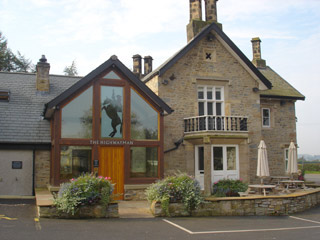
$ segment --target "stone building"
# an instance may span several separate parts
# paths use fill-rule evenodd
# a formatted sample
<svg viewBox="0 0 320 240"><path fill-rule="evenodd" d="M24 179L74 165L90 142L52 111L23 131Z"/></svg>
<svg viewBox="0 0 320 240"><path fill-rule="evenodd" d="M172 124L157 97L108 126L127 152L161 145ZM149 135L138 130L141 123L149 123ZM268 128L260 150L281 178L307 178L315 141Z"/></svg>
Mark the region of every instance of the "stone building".
<svg viewBox="0 0 320 240"><path fill-rule="evenodd" d="M252 62L248 59L222 30L222 24L217 22L217 0L205 0L205 22L202 18L202 7L201 0L190 0L190 21L187 27L187 45L161 65L142 79L153 91L175 110L173 114L165 117L165 156L164 160L165 174L171 174L177 170L196 176L207 194L209 195L212 183L224 178L236 179L240 178L247 182L256 182L257 150L260 140L264 139L267 144L271 175L284 175L286 170L287 149L291 140L296 140L295 100L304 100L304 96L295 89L267 65L265 60L261 59L261 40L257 38L252 38L253 56Z"/></svg>
<svg viewBox="0 0 320 240"><path fill-rule="evenodd" d="M296 141L295 101L304 100L304 96L271 69L261 57L261 39L252 38L253 60L249 60L222 30L222 24L217 22L217 0L205 0L205 21L202 16L202 0L190 0L190 21L187 27L187 45L157 68L152 70L152 56L144 56L144 73L142 73L142 57L138 54L133 56L133 73L114 56L83 78L53 75L49 74L50 66L44 56L38 61L36 74L14 73L0 72L0 195L32 195L35 187L58 186L63 182L84 172L95 172L104 176L111 176L117 185L116 192L120 194L120 199L139 199L147 186L156 180L179 171L194 175L199 181L206 194L210 194L212 183L222 178L241 179L247 182L256 182L257 149L260 140L264 139L267 145L271 175L284 175L286 170L287 149L291 140Z"/></svg>

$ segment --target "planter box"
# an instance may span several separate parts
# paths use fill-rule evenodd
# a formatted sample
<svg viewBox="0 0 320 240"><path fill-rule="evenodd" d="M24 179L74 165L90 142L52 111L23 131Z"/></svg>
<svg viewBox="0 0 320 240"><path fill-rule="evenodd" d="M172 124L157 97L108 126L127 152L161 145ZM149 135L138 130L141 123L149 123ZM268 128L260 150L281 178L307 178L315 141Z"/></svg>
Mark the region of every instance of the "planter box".
<svg viewBox="0 0 320 240"><path fill-rule="evenodd" d="M41 218L55 218L70 219L91 218L117 218L119 217L118 208L118 203L111 203L106 207L105 207L101 205L85 206L81 206L77 212L73 215L70 213L64 213L59 211L53 206L38 206L38 216Z"/></svg>

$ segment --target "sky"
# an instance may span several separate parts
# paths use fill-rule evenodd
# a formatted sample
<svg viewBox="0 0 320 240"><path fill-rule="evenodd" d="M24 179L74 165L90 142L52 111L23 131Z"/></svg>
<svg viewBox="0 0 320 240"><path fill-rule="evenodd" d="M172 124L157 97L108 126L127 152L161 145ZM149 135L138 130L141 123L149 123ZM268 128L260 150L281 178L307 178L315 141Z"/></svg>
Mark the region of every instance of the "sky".
<svg viewBox="0 0 320 240"><path fill-rule="evenodd" d="M15 52L19 51L26 57L36 64L44 53L51 66L50 74L62 74L65 67L75 61L79 75L84 76L115 54L128 68L132 69L132 56L136 54L143 56L151 55L154 59L153 63L154 69L186 44L186 26L189 21L189 0L54 0L0 0L0 30L8 41L8 47ZM218 14L218 20L223 26L224 31L248 58L252 59L251 37L261 37L262 58L266 60L267 64L297 89L306 97L306 101L297 101L296 105L298 148L298 154L305 154L320 155L320 117L319 104L320 76L320 0L219 0L217 4Z"/></svg>

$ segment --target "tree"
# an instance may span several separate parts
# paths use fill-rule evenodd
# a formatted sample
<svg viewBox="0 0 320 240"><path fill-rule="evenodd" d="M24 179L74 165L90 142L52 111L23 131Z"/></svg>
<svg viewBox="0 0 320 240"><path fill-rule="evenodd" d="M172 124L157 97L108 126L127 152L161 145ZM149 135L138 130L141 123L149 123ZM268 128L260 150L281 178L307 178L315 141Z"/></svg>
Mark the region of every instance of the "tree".
<svg viewBox="0 0 320 240"><path fill-rule="evenodd" d="M3 35L1 31L0 32L0 71L15 72L25 72L34 71L35 67L34 66L30 60L26 58L18 51L17 55L14 54L8 46L8 44L7 40Z"/></svg>
<svg viewBox="0 0 320 240"><path fill-rule="evenodd" d="M77 68L76 65L75 60L73 60L71 66L66 66L64 70L65 75L70 76L77 76L78 74Z"/></svg>

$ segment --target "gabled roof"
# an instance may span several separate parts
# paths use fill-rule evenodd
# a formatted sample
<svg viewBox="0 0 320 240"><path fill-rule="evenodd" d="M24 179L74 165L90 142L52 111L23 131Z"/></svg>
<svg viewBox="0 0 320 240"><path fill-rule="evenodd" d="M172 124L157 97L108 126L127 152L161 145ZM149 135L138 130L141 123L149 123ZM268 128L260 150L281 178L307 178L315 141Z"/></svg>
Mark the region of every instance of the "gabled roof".
<svg viewBox="0 0 320 240"><path fill-rule="evenodd" d="M51 144L50 125L48 121L42 119L43 109L44 104L60 94L80 79L79 77L74 77L59 75L50 75L50 92L40 92L36 90L36 74L30 73L22 73L0 72L0 85L2 89L10 90L10 97L9 101L0 101L0 148L4 143L13 144L11 143L22 144Z"/></svg>
<svg viewBox="0 0 320 240"><path fill-rule="evenodd" d="M68 89L58 96L46 104L45 107L44 114L45 118L50 118L52 115L56 107L60 105L64 101L71 95L78 91L79 89L87 84L110 67L118 69L129 81L139 89L145 93L150 99L164 111L165 111L169 114L174 111L161 99L151 90L126 67L122 62L118 60L117 56L110 56L110 59L105 62L98 67L87 75L81 79Z"/></svg>
<svg viewBox="0 0 320 240"><path fill-rule="evenodd" d="M161 76L193 48L197 44L212 31L215 31L216 33L227 45L243 62L250 70L269 90L272 86L271 82L262 74L258 70L246 56L242 52L231 40L219 27L215 22L213 22L205 28L198 34L184 47L165 62L152 72L145 76L142 80L143 82L147 82L157 75Z"/></svg>
<svg viewBox="0 0 320 240"><path fill-rule="evenodd" d="M290 99L305 100L305 96L303 95L292 86L286 81L278 74L272 69L268 66L265 68L258 68L261 73L269 80L270 80L273 86L272 89L271 89L260 91L260 96L262 97L275 98L283 98Z"/></svg>

